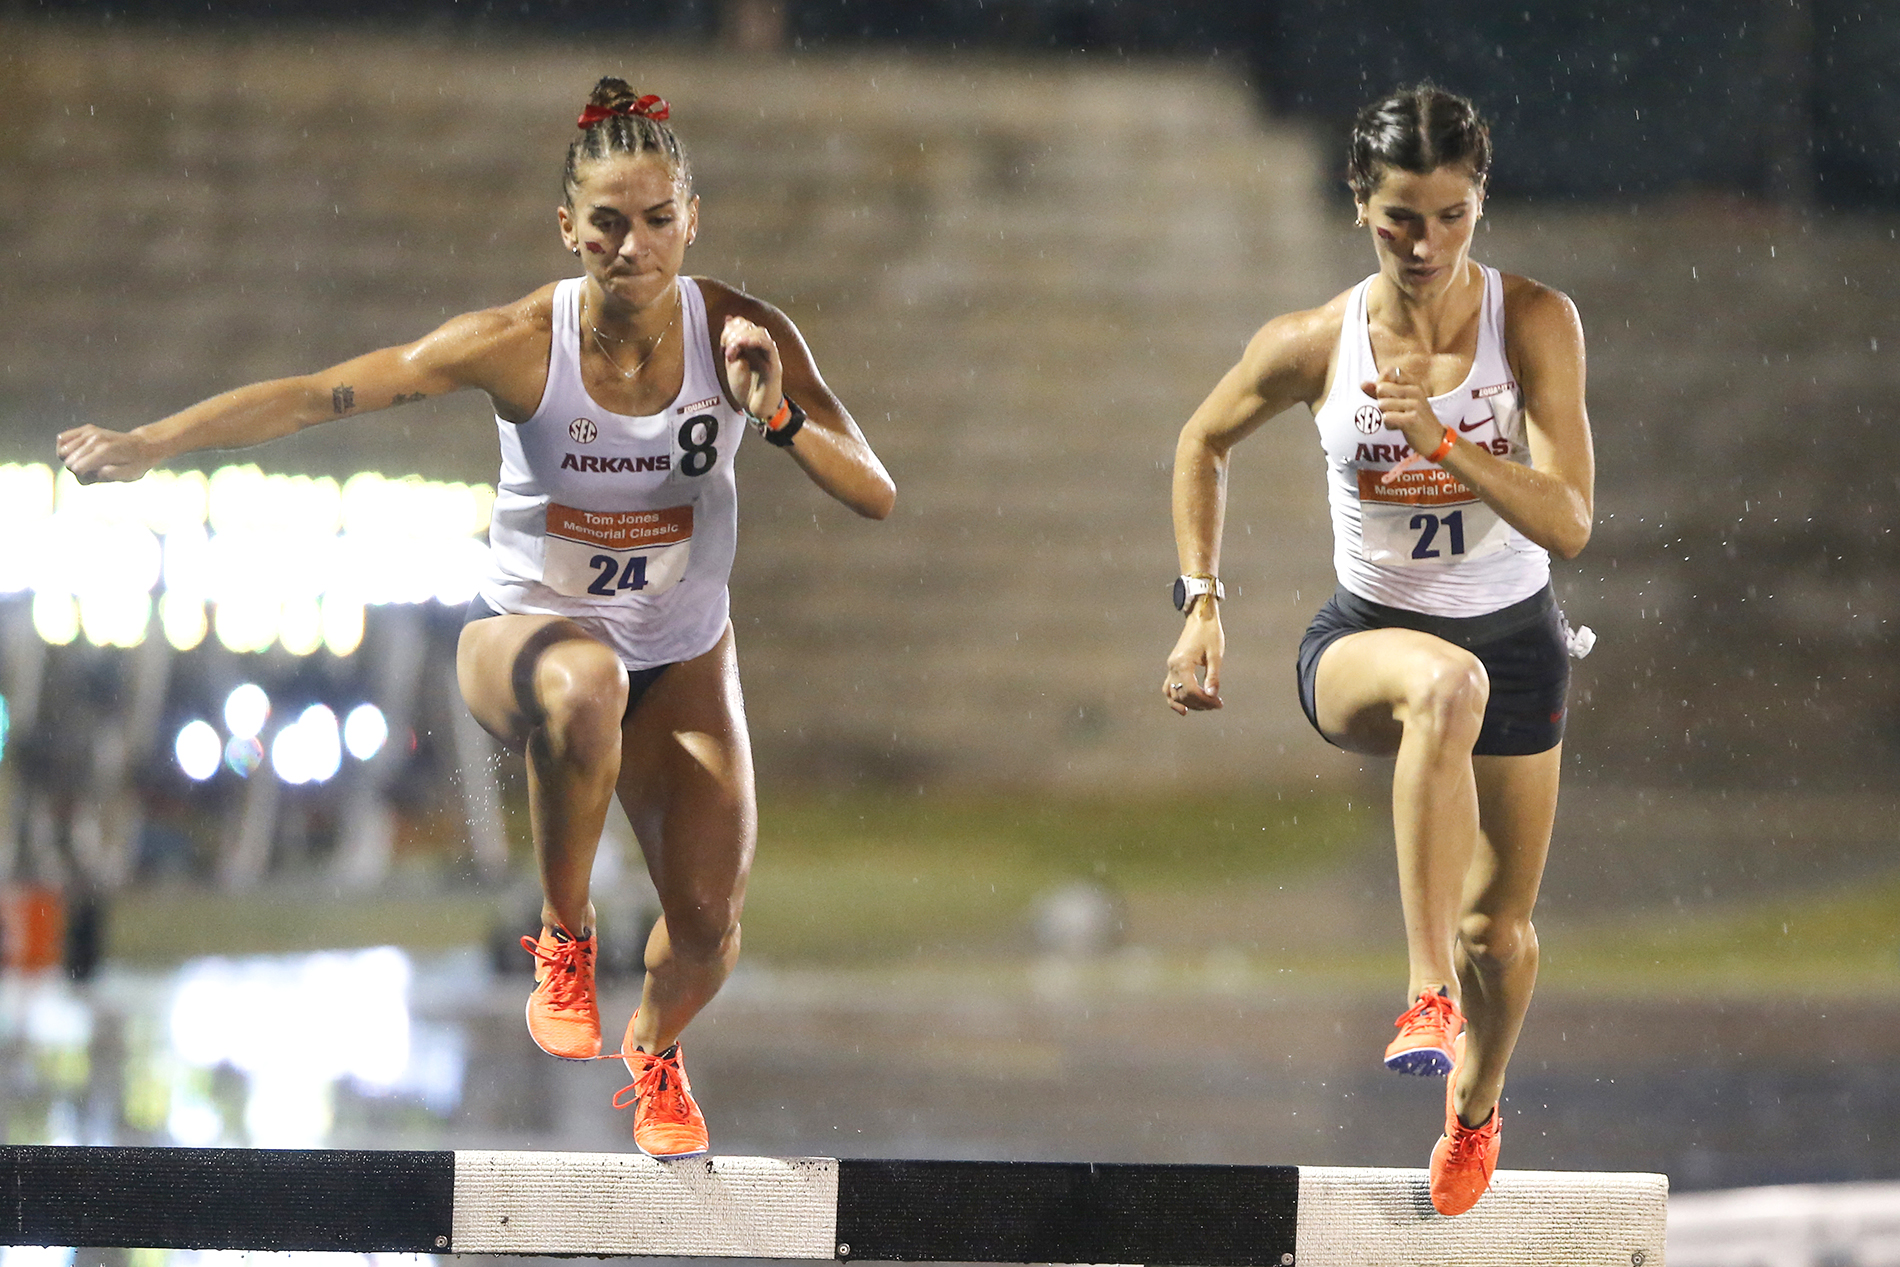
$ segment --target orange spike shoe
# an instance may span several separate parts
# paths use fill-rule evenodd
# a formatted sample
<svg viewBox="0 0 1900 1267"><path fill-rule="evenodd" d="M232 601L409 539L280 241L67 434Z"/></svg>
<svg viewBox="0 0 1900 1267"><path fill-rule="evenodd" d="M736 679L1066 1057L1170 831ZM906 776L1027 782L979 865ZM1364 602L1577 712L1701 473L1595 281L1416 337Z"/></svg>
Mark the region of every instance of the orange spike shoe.
<svg viewBox="0 0 1900 1267"><path fill-rule="evenodd" d="M1442 990L1421 992L1415 1004L1397 1019L1398 1036L1388 1045L1384 1057L1386 1067L1396 1072L1421 1076L1445 1076L1454 1065L1453 1043L1462 1031L1464 1020L1458 1007Z"/></svg>
<svg viewBox="0 0 1900 1267"><path fill-rule="evenodd" d="M692 1095L690 1082L683 1067L680 1045L676 1043L655 1056L629 1046L623 1050L623 1059L636 1080L613 1098L615 1109L634 1109L633 1137L637 1146L644 1154L661 1159L676 1159L704 1154L709 1148L709 1138L705 1121Z"/></svg>
<svg viewBox="0 0 1900 1267"><path fill-rule="evenodd" d="M571 1060L592 1060L600 1055L601 1035L595 988L596 939L591 933L583 938L573 938L563 927L545 928L538 939L523 937L520 944L535 956L537 985L526 1003L526 1021L532 1039L548 1054Z"/></svg>
<svg viewBox="0 0 1900 1267"><path fill-rule="evenodd" d="M1456 1080L1456 1065L1447 1083L1445 1132L1432 1151L1429 1170L1430 1196L1433 1206L1441 1214L1454 1217L1471 1209L1487 1190L1497 1165L1501 1142L1500 1106L1495 1106L1482 1124L1467 1127L1458 1117L1452 1103ZM1455 1058L1461 1061L1465 1045L1461 1036L1455 1043Z"/></svg>

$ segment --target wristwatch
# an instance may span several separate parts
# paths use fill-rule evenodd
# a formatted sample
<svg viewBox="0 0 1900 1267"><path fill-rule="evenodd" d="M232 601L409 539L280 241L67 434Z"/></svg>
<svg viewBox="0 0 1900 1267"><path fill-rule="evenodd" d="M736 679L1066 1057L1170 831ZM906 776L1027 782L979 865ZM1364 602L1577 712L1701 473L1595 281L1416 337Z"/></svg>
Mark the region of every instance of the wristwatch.
<svg viewBox="0 0 1900 1267"><path fill-rule="evenodd" d="M1208 574L1188 574L1179 576L1173 582L1173 602L1176 609L1185 615L1194 599L1203 595L1211 594L1216 601L1224 601L1224 586L1218 578Z"/></svg>

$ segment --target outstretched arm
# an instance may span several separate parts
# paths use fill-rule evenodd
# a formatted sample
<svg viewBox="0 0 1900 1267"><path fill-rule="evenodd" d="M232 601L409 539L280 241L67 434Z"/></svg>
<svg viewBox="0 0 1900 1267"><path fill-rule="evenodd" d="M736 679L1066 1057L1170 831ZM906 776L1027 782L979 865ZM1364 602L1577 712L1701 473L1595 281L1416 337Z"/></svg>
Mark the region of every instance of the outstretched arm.
<svg viewBox="0 0 1900 1267"><path fill-rule="evenodd" d="M251 447L326 421L387 408L471 386L493 389L506 375L505 355L521 337L523 305L459 316L415 343L377 350L316 373L256 383L221 394L158 421L121 433L86 424L60 433L55 447L59 458L82 482L136 480L157 465L189 451Z"/></svg>
<svg viewBox="0 0 1900 1267"><path fill-rule="evenodd" d="M1172 490L1173 520L1181 573L1218 575L1230 449L1268 420L1297 403L1315 401L1324 389L1329 353L1340 320L1335 305L1277 318L1256 333L1239 362L1231 368L1185 424L1177 443ZM1190 603L1183 632L1170 656L1162 693L1177 714L1221 708L1219 680L1224 641L1216 599L1210 594Z"/></svg>
<svg viewBox="0 0 1900 1267"><path fill-rule="evenodd" d="M844 406L825 383L804 340L790 319L770 305L727 289L727 315L721 333L724 367L732 397L753 416L766 419L776 412L781 396L790 397L808 416L789 447L792 456L817 486L862 516L885 519L894 507L895 489L893 481Z"/></svg>

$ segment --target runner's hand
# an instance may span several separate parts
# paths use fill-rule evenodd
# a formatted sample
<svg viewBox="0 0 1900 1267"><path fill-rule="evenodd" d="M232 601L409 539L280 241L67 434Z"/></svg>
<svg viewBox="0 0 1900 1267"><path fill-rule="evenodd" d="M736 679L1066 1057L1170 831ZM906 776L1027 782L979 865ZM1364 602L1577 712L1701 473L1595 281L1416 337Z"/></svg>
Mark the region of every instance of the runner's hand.
<svg viewBox="0 0 1900 1267"><path fill-rule="evenodd" d="M721 343L731 390L746 410L755 417L768 418L775 413L783 394L781 365L778 350L769 332L763 326L735 315L728 317L722 332Z"/></svg>
<svg viewBox="0 0 1900 1267"><path fill-rule="evenodd" d="M1208 597L1199 600L1168 660L1168 672L1161 689L1171 709L1184 717L1189 711L1208 711L1224 707L1219 695L1219 676L1224 647L1224 635L1216 609L1209 615L1200 614L1216 602Z"/></svg>
<svg viewBox="0 0 1900 1267"><path fill-rule="evenodd" d="M1380 477L1383 484L1392 484L1405 471L1431 465L1423 455L1436 449L1443 437L1444 425L1439 421L1421 384L1406 381L1401 369L1394 367L1382 372L1376 381L1361 384L1362 390L1376 400L1387 427L1401 431L1413 452Z"/></svg>
<svg viewBox="0 0 1900 1267"><path fill-rule="evenodd" d="M89 424L60 433L56 441L56 452L60 460L82 485L101 481L126 482L138 480L156 465L157 457L136 435L111 431Z"/></svg>

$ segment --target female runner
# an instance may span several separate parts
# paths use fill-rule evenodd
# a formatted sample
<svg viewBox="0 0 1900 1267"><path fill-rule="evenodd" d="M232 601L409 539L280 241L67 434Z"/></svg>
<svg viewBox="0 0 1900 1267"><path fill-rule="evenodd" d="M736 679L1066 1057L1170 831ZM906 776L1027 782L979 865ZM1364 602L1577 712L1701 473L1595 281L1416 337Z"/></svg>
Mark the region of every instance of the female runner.
<svg viewBox="0 0 1900 1267"><path fill-rule="evenodd" d="M820 488L864 516L882 519L893 509L894 486L847 411L826 385L794 324L775 308L715 281L680 275L699 212L687 157L670 126L668 104L606 77L597 84L566 155L559 232L585 271L502 307L461 315L413 344L372 352L318 374L244 386L124 435L85 425L58 436L58 456L81 479L132 480L182 452L253 445L323 422L472 387L489 394L500 434L502 466L490 532L491 566L459 639L457 673L466 704L485 729L527 756L531 826L545 895L540 937L522 939L539 961L526 1015L533 1040L557 1057L598 1058L602 1044L594 988L595 933L588 879L611 795L617 793L637 833L663 908L646 946L644 991L619 1051L633 1075L634 1140L649 1155L678 1158L707 1150L707 1133L681 1062L678 1035L728 977L739 951L741 906L755 839L755 790L726 591L737 529L733 458L747 421L794 459Z"/></svg>
<svg viewBox="0 0 1900 1267"><path fill-rule="evenodd" d="M1498 1100L1537 972L1538 948L1531 917L1554 820L1567 680L1566 628L1551 596L1547 551L1574 558L1592 531L1593 456L1584 403L1584 343L1576 310L1563 294L1468 259L1490 165L1489 131L1469 101L1424 84L1368 105L1356 119L1347 170L1361 225L1368 225L1380 271L1323 307L1271 320L1189 420L1178 441L1172 498L1187 626L1169 658L1163 693L1177 714L1218 708L1223 643L1217 578L1228 453L1240 440L1296 402L1312 409L1327 460L1339 588L1306 632L1298 655L1298 683L1304 712L1324 739L1349 751L1394 757L1393 814L1410 969L1406 1010L1384 1062L1399 1073L1449 1075L1445 1131L1431 1155L1431 1198L1442 1214L1463 1213L1487 1188L1499 1148Z"/></svg>

